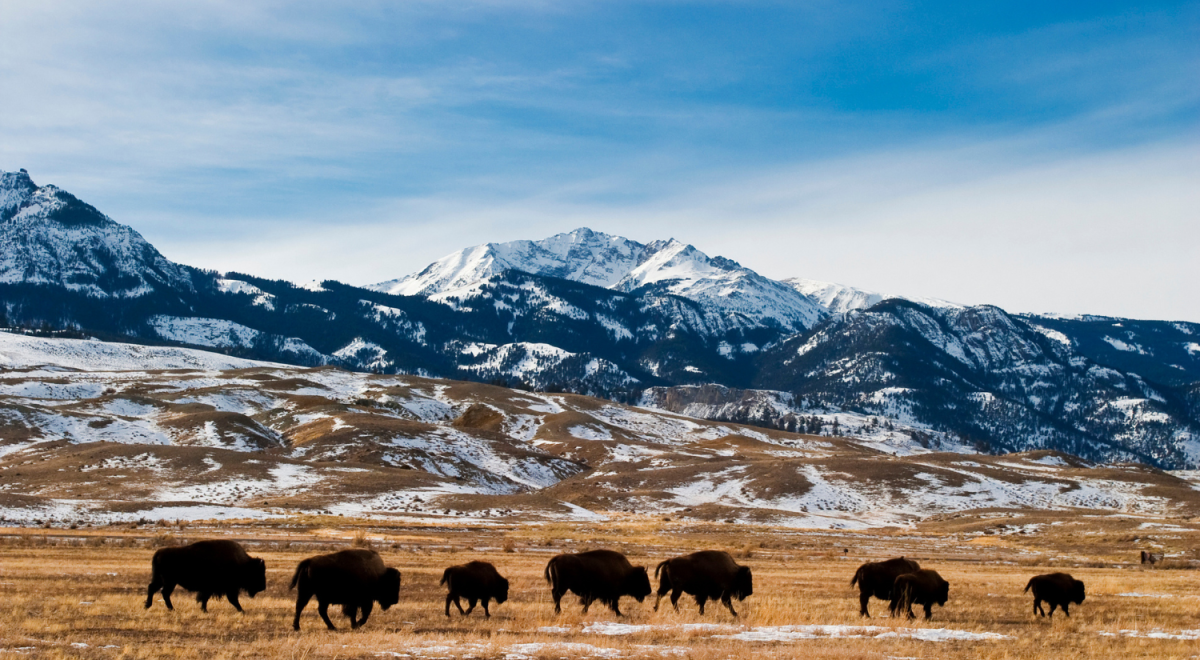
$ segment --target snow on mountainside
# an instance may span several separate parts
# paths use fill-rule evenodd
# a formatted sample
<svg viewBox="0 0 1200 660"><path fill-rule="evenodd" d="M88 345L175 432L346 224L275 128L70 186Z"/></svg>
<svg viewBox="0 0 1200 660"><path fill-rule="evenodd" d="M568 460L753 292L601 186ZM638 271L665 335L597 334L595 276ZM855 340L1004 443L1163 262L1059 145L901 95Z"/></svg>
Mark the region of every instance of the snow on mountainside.
<svg viewBox="0 0 1200 660"><path fill-rule="evenodd" d="M57 526L121 520L257 519L316 514L424 521L507 518L602 520L608 511L636 511L685 519L755 521L784 526L837 529L909 524L929 515L992 508L1016 510L1076 509L1147 516L1191 515L1200 509L1200 492L1178 476L1138 466L1104 467L1052 452L998 456L937 452L876 437L866 443L840 437L807 435L697 419L575 395L528 392L467 382L255 363L173 349L0 335L0 353L24 368L0 369L0 522ZM706 397L693 391L692 403Z"/></svg>
<svg viewBox="0 0 1200 660"><path fill-rule="evenodd" d="M332 365L353 370L505 383L522 388L592 394L623 402L650 401L670 410L793 431L828 432L877 438L879 446L972 447L995 450L1040 449L1064 451L1095 460L1141 460L1165 469L1200 466L1200 324L1091 317L1015 316L991 306L965 307L935 300L909 299L807 280L777 282L673 240L644 244L583 229L542 240L483 245L451 255L416 275L369 290L328 281L297 285L238 273L217 274L170 263L134 232L53 186L38 187L22 172L3 175L0 192L0 320L15 327L81 330L96 336L201 346L249 358L306 366Z"/></svg>
<svg viewBox="0 0 1200 660"><path fill-rule="evenodd" d="M934 307L959 308L963 306L956 303L934 298L903 296L881 293L830 282L793 277L781 281L816 301L831 313L838 314L870 307L884 300L900 298Z"/></svg>
<svg viewBox="0 0 1200 660"><path fill-rule="evenodd" d="M55 186L36 186L26 171L0 173L0 284L28 284L57 286L98 298L130 298L143 296L159 288L191 290L193 285L189 271L165 258L133 229L115 222L94 208Z"/></svg>
<svg viewBox="0 0 1200 660"><path fill-rule="evenodd" d="M1124 373L1095 362L1025 320L993 307L933 308L895 299L831 321L811 334L786 340L764 355L758 385L794 393L811 404L880 415L905 422L914 421L985 442L993 449L1012 451L1052 448L1095 460L1142 460L1153 464L1183 467L1200 465L1200 424L1171 394L1134 373Z"/></svg>
<svg viewBox="0 0 1200 660"><path fill-rule="evenodd" d="M462 250L438 260L420 272L407 277L370 286L372 290L401 295L423 295L439 301L470 296L488 279L511 270L574 281L628 293L643 287L693 300L717 312L738 315L753 323L797 330L811 327L826 315L823 308L805 295L784 284L770 280L730 260L719 257L713 258L675 239L645 244L583 228L539 241L524 240L505 243L491 243Z"/></svg>
<svg viewBox="0 0 1200 660"><path fill-rule="evenodd" d="M84 371L116 371L180 369L222 370L261 367L285 367L281 364L237 358L202 350L169 347L147 346L99 341L94 339L87 340L39 337L0 332L0 369L12 370L51 367Z"/></svg>

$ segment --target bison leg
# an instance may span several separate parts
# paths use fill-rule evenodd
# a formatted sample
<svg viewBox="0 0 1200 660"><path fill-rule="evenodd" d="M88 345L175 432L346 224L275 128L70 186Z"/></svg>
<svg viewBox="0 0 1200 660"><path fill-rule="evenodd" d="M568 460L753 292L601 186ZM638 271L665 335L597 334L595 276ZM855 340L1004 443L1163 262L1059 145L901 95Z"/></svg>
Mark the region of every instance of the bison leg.
<svg viewBox="0 0 1200 660"><path fill-rule="evenodd" d="M931 609L932 605L928 603L924 605L924 616L926 620L931 619Z"/></svg>
<svg viewBox="0 0 1200 660"><path fill-rule="evenodd" d="M354 604L343 604L342 609L343 615L349 619L351 624L351 628L354 629L358 627L356 619L358 612L358 605Z"/></svg>
<svg viewBox="0 0 1200 660"><path fill-rule="evenodd" d="M731 598L730 594L725 594L721 601L723 605L724 604L734 617L739 616L732 605Z"/></svg>
<svg viewBox="0 0 1200 660"><path fill-rule="evenodd" d="M678 602L682 594L682 590L673 590L671 596L671 603L675 611L678 612L679 610Z"/></svg>
<svg viewBox="0 0 1200 660"><path fill-rule="evenodd" d="M361 617L355 624L352 619L352 628L360 628L366 623L373 609L373 601L366 601L361 606Z"/></svg>
<svg viewBox="0 0 1200 660"><path fill-rule="evenodd" d="M485 612L485 618L490 618L490 613L488 605L488 598L484 598L482 601L482 605Z"/></svg>
<svg viewBox="0 0 1200 660"><path fill-rule="evenodd" d="M204 592L201 592L197 594L196 598L201 607L202 612L208 613L207 606L208 601L212 595Z"/></svg>
<svg viewBox="0 0 1200 660"><path fill-rule="evenodd" d="M561 613L561 599L565 592L556 589L552 591L552 596L554 601L555 609L555 614Z"/></svg>
<svg viewBox="0 0 1200 660"><path fill-rule="evenodd" d="M227 599L231 605L233 605L238 612L244 614L244 611L239 601L239 593L235 591L227 594Z"/></svg>
<svg viewBox="0 0 1200 660"><path fill-rule="evenodd" d="M1033 608L1033 612L1041 617L1045 617L1045 611L1041 604L1042 603L1041 599L1035 598Z"/></svg>
<svg viewBox="0 0 1200 660"><path fill-rule="evenodd" d="M705 612L705 606L707 601L707 597L703 595L696 595L695 599L699 607L699 614L703 615Z"/></svg>
<svg viewBox="0 0 1200 660"><path fill-rule="evenodd" d="M328 615L328 607L330 603L326 601L322 600L320 596L318 596L318 613L327 626L328 630L336 630L336 627L332 623Z"/></svg>
<svg viewBox="0 0 1200 660"><path fill-rule="evenodd" d="M657 612L659 608L659 604L662 598L666 592L661 592L661 591L656 594L655 603L654 601L653 612Z"/></svg>
<svg viewBox="0 0 1200 660"><path fill-rule="evenodd" d="M1063 612L1065 616L1069 617L1070 616L1069 611L1069 602L1064 602L1061 607Z"/></svg>
<svg viewBox="0 0 1200 660"><path fill-rule="evenodd" d="M176 586L175 584L168 583L163 586L161 593L163 597L164 602L168 610L174 610L173 605L170 598Z"/></svg>
<svg viewBox="0 0 1200 660"><path fill-rule="evenodd" d="M1058 604L1055 602L1050 602L1050 608L1049 617L1052 618L1055 610L1056 609Z"/></svg>
<svg viewBox="0 0 1200 660"><path fill-rule="evenodd" d="M450 616L450 607L453 602L455 602L455 597L451 594L447 594L445 602L445 616L449 618Z"/></svg>
<svg viewBox="0 0 1200 660"><path fill-rule="evenodd" d="M304 585L301 584L297 597L295 609L295 615L293 625L294 630L300 631L300 617L302 612L312 597L312 593L306 590Z"/></svg>
<svg viewBox="0 0 1200 660"><path fill-rule="evenodd" d="M621 617L625 615L619 610L619 597L617 597L608 602L609 606L616 615L616 616Z"/></svg>
<svg viewBox="0 0 1200 660"><path fill-rule="evenodd" d="M871 596L870 592L860 592L860 615L869 618L868 604Z"/></svg>
<svg viewBox="0 0 1200 660"><path fill-rule="evenodd" d="M591 604L594 598L589 596L590 597L585 597L581 598L583 606L582 613L587 614Z"/></svg>
<svg viewBox="0 0 1200 660"><path fill-rule="evenodd" d="M148 609L152 606L154 594L163 587L159 581L158 577L154 576L148 586L145 604L145 608Z"/></svg>
<svg viewBox="0 0 1200 660"><path fill-rule="evenodd" d="M464 614L469 615L475 608L479 599L472 597L468 599L468 608Z"/></svg>

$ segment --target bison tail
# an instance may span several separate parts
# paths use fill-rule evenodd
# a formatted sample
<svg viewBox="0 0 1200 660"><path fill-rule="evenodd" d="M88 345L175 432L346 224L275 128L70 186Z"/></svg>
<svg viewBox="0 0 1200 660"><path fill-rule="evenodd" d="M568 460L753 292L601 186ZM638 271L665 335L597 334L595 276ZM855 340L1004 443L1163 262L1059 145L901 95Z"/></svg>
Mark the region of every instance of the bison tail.
<svg viewBox="0 0 1200 660"><path fill-rule="evenodd" d="M861 566L856 572L853 577L850 583L852 587L860 581L862 572L863 572L863 568Z"/></svg>
<svg viewBox="0 0 1200 660"><path fill-rule="evenodd" d="M302 576L307 571L311 559L305 559L300 562L292 578L289 588L291 590L296 588Z"/></svg>
<svg viewBox="0 0 1200 660"><path fill-rule="evenodd" d="M556 558L552 558L548 563L544 572L544 577L549 584L553 587L556 581L557 575Z"/></svg>
<svg viewBox="0 0 1200 660"><path fill-rule="evenodd" d="M654 576L657 580L659 577L660 570L664 569L668 564L670 560L665 560L661 562L656 566ZM665 574L670 572L668 568Z"/></svg>
<svg viewBox="0 0 1200 660"><path fill-rule="evenodd" d="M1034 583L1034 578L1031 578L1029 582L1027 584L1023 592L1023 593L1027 593L1030 590Z"/></svg>
<svg viewBox="0 0 1200 660"><path fill-rule="evenodd" d="M446 585L450 581L451 573L451 569L447 568L444 572L439 585Z"/></svg>

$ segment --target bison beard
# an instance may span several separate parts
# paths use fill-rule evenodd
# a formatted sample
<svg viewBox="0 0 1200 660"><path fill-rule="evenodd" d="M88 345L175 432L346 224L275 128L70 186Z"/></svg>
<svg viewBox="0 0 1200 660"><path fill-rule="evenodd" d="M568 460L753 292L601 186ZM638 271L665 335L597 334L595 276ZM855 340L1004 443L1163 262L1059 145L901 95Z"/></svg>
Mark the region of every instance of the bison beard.
<svg viewBox="0 0 1200 660"><path fill-rule="evenodd" d="M897 577L892 590L892 599L889 606L892 617L904 611L909 619L915 618L912 608L913 604L923 605L926 620L931 619L931 606L935 603L943 607L948 599L949 583L940 577L936 571L925 569Z"/></svg>
<svg viewBox="0 0 1200 660"><path fill-rule="evenodd" d="M244 612L239 601L239 592L244 591L252 598L265 589L265 563L263 559L250 557L238 542L227 540L197 541L186 546L160 549L152 556L152 577L147 589L145 608L152 607L154 593L161 591L167 609L174 610L171 597L176 585L195 593L202 610L207 613L207 604L210 598L224 596L238 612Z"/></svg>
<svg viewBox="0 0 1200 660"><path fill-rule="evenodd" d="M1051 605L1049 615L1052 619L1056 607L1061 607L1065 615L1069 617L1069 607L1070 603L1081 604L1085 598L1085 587L1082 581L1074 579L1071 575L1064 573L1054 573L1036 576L1030 579L1025 588L1024 592L1029 592L1032 588L1034 599L1033 612L1042 616L1048 616L1042 606L1042 601L1047 602Z"/></svg>
<svg viewBox="0 0 1200 660"><path fill-rule="evenodd" d="M901 557L879 562L868 562L859 567L851 581L851 586L858 585L860 590L860 615L869 618L868 605L869 599L873 596L881 600L891 601L893 592L893 586L897 577L901 575L914 573L920 569L919 564L915 561Z"/></svg>
<svg viewBox="0 0 1200 660"><path fill-rule="evenodd" d="M485 616L490 618L488 603L489 599L494 599L498 605L506 602L508 595L509 581L501 576L490 562L473 561L466 564L449 567L444 572L440 584L447 586L449 591L445 604L445 615L449 618L451 602L455 605L461 614L468 615L473 611L478 601L482 601ZM469 607L464 611L460 602L460 597L468 600Z"/></svg>
<svg viewBox="0 0 1200 660"><path fill-rule="evenodd" d="M652 592L646 568L632 566L622 553L606 550L595 550L576 554L560 554L551 559L545 570L544 577L551 585L556 614L561 612L561 598L568 591L578 594L583 604L583 613L587 613L591 603L597 600L609 606L617 616L623 616L619 609L619 597L632 595L639 603Z"/></svg>
<svg viewBox="0 0 1200 660"><path fill-rule="evenodd" d="M742 601L753 593L751 568L737 564L726 551L702 551L689 555L670 559L660 563L656 568L655 575L657 579L661 576L654 607L656 612L663 596L670 592L672 606L678 612L678 600L683 592L694 596L699 607L700 614L704 614L705 605L708 600L718 600L727 607L733 616L738 616L732 605L732 597Z"/></svg>
<svg viewBox="0 0 1200 660"><path fill-rule="evenodd" d="M398 570L386 567L378 554L372 550L354 549L309 558L300 562L292 579L289 589L298 589L293 628L299 631L301 612L315 595L318 602L318 613L330 630L336 630L327 613L329 604L340 604L344 615L350 619L352 628L358 628L365 624L376 601L384 611L398 602L401 576ZM360 610L362 614L361 620L356 616Z"/></svg>

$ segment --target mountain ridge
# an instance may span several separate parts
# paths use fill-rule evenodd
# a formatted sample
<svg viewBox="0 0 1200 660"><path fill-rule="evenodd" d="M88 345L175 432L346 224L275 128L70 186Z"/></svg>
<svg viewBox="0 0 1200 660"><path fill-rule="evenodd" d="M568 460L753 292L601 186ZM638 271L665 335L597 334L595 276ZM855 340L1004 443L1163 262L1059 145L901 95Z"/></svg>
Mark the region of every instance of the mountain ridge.
<svg viewBox="0 0 1200 660"><path fill-rule="evenodd" d="M645 244L584 228L536 241L525 240L481 245L462 249L438 260L415 274L365 287L376 291L404 295L422 295L438 301L469 294L485 280L511 270L575 281L629 294L643 288L694 300L718 312L744 316L751 325L773 324L792 331L807 329L828 315L820 305L799 291L758 274L725 257L711 257L676 239L658 240Z"/></svg>
<svg viewBox="0 0 1200 660"><path fill-rule="evenodd" d="M643 244L585 229L538 240L464 249L412 276L438 291L423 295L400 295L328 281L300 286L238 273L216 273L169 262L134 231L53 186L38 187L21 171L0 179L1 230L15 247L0 254L0 321L27 328L72 329L111 337L219 351L236 358L497 383L528 389L578 392L631 403L644 401L781 429L853 427L865 437L889 425L916 441L1003 451L1034 449L1062 450L1099 461L1136 459L1164 467L1200 467L1200 324L1010 314L996 307L913 300L837 286L822 288L830 303L822 304L790 283L772 281L730 260L706 255L675 239ZM716 385L701 402L682 388Z"/></svg>

